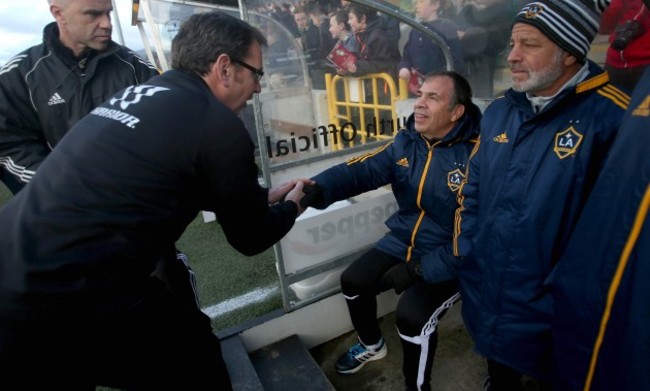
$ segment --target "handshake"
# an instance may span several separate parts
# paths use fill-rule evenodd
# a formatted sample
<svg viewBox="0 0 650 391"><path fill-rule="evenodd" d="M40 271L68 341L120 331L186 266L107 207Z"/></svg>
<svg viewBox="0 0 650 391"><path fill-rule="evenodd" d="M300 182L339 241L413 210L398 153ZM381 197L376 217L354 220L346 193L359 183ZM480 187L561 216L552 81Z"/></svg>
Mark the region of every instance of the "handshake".
<svg viewBox="0 0 650 391"><path fill-rule="evenodd" d="M299 214L303 212L309 206L319 209L324 209L326 206L323 188L310 179L294 179L269 190L268 199L269 206L279 202L289 200L295 202L299 209Z"/></svg>

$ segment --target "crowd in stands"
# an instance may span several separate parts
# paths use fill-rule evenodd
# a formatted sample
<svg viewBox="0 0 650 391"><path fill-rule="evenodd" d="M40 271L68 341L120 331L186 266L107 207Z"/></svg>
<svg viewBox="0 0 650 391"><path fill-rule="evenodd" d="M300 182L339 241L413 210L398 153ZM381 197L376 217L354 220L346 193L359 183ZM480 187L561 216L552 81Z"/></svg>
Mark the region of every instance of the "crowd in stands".
<svg viewBox="0 0 650 391"><path fill-rule="evenodd" d="M292 2L263 3L257 6L256 12L272 16L279 23L263 22L261 27L270 43L265 60L272 76L274 67L287 66L291 60L301 56L306 60L313 89L324 89L324 73L330 73L353 77L379 72L389 73L397 83L399 78L412 82L414 77L420 82L427 73L437 70L453 69L469 81L475 98L490 100L502 94L505 87L494 83L501 78L500 68L507 68L506 59L512 19L525 1L517 0L438 0L388 1L419 22L440 39L435 39L425 31L413 28L395 18L345 0L301 0ZM614 0L603 17L598 34L609 35L610 44L604 64L615 84L629 92L650 62L649 44L650 34L650 14L642 0L623 1ZM339 40L347 51L354 54L355 62L340 68L328 58ZM447 45L450 58L446 58L441 42ZM628 47L626 37L632 38Z"/></svg>
<svg viewBox="0 0 650 391"><path fill-rule="evenodd" d="M220 11L189 15L172 40L171 69L163 72L111 39L113 4L108 0L49 0L49 9L55 21L44 27L44 43L25 49L0 70L0 180L15 194L0 211L0 389L95 389L96 385L128 389L233 389L219 339L197 301L193 271L174 243L202 210L213 212L231 246L245 256L260 254L285 237L308 206L318 209L390 184L399 208L385 221L386 235L342 272L340 286L359 340L336 360L336 372L349 375L388 353L377 322L376 296L392 288L400 296L395 319L402 348L404 385L407 390L429 391L438 320L462 297L462 320L487 368L484 391L523 391L523 377L530 377L541 390L650 390L650 306L647 282L649 261L650 160L645 156L650 141L649 1L537 0L520 7L502 0L417 0L414 14L424 27L410 32L402 46L401 24L363 4L307 0L256 11L271 13L280 23L257 27ZM296 178L270 189L260 185L253 142L241 117L253 95L262 93L262 77L292 55L307 64L313 88L320 88L328 66L347 78L379 73L411 80L414 73L425 74L405 127L387 143L306 178ZM482 111L471 98L493 98L495 69L501 59L509 64L511 85ZM588 56L597 33L611 34L604 69ZM431 31L450 48L452 61L439 61L440 51L424 39ZM142 361L157 369L155 376L141 369ZM22 376L26 367L40 376ZM266 45L271 60L263 60Z"/></svg>
<svg viewBox="0 0 650 391"><path fill-rule="evenodd" d="M397 19L383 14L362 5L343 0L303 0L293 3L261 3L255 11L274 17L278 24L267 22L261 26L269 41L268 66L272 68L299 55L306 60L313 88L324 89L324 73L358 76L379 72L389 73L397 82L398 78L408 80L414 75L424 75L432 71L451 68L469 79L476 97L489 99L496 93L492 81L500 59L504 57L514 5L508 0L416 0L406 8L400 3L401 12L405 12L423 24L432 34L408 26ZM354 54L355 61L342 67L335 65L328 57L339 39L347 51ZM445 43L449 48L451 64L448 64L439 42ZM298 51L291 42L292 38L297 41ZM433 33L441 39L432 39Z"/></svg>

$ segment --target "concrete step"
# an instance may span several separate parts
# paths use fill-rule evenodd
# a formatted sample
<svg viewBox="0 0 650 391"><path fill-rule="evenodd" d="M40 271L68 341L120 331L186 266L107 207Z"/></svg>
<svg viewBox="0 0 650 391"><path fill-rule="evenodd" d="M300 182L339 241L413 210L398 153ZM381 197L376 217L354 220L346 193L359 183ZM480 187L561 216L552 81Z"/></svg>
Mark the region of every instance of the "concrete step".
<svg viewBox="0 0 650 391"><path fill-rule="evenodd" d="M222 354L225 359L226 366L230 375L233 391L265 391L261 382L239 335L236 334L221 341Z"/></svg>
<svg viewBox="0 0 650 391"><path fill-rule="evenodd" d="M295 334L289 337L252 352L248 354L265 391L309 390L314 391L334 391L334 388L310 353Z"/></svg>

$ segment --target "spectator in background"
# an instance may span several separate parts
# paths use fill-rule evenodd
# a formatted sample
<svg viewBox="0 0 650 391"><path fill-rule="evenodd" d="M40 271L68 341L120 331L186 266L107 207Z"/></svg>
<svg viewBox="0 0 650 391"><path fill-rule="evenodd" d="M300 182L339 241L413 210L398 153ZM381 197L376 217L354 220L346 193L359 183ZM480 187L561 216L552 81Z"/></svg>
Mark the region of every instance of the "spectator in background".
<svg viewBox="0 0 650 391"><path fill-rule="evenodd" d="M397 42L389 38L382 26L382 21L375 10L357 3L352 3L348 8L348 21L358 43L358 54L355 61L347 64L347 69L337 70L338 74L355 77L378 73L386 73L393 81L397 82L397 64L400 58ZM379 129L376 124L392 120L393 114L390 110L380 110L378 115L371 109L360 108L361 113L352 111L352 122L358 124L359 129L367 129L368 124L374 124L375 129ZM362 99L366 102L376 102L385 105L390 103L391 96L388 90L389 84L382 79L376 80L377 94L373 93L375 80L363 80L363 95ZM382 127L381 133L387 131L391 133L397 131L390 125L390 129Z"/></svg>
<svg viewBox="0 0 650 391"><path fill-rule="evenodd" d="M442 2L442 6L438 12L438 17L448 19L456 22L457 14L458 14L457 3L459 1L453 0L447 0Z"/></svg>
<svg viewBox="0 0 650 391"><path fill-rule="evenodd" d="M553 331L554 343L555 391L582 390L601 391L610 390L650 390L650 299L648 281L650 277L650 230L648 214L650 207L650 160L647 155L650 148L650 69L646 71L634 91L628 112L592 192L588 199L553 279L553 293L555 314Z"/></svg>
<svg viewBox="0 0 650 391"><path fill-rule="evenodd" d="M280 25L274 21L268 21L264 26L264 32L268 44L268 48L266 52L265 61L269 68L273 68L286 64L289 48L292 47L291 43Z"/></svg>
<svg viewBox="0 0 650 391"><path fill-rule="evenodd" d="M599 33L604 34L609 34L609 40L610 44L608 48L604 68L608 71L611 82L627 91L631 92L643 73L650 63L650 0L613 0L610 6L603 16Z"/></svg>
<svg viewBox="0 0 650 391"><path fill-rule="evenodd" d="M133 86L116 94L77 123L41 165L37 176L0 210L0 368L0 388L84 390L100 385L121 389L179 390L232 389L217 337L212 330L208 316L166 290L160 281L150 276L165 248L172 245L201 210L214 211L230 245L247 256L267 250L290 230L301 211L302 182L294 181L269 190L259 185L253 142L238 115L254 94L261 91L263 35L247 23L221 12L206 12L189 17L172 41L172 69L148 81L145 85ZM23 376L26 368L33 372L33 376Z"/></svg>
<svg viewBox="0 0 650 391"><path fill-rule="evenodd" d="M503 59L508 40L513 15L510 2L506 0L475 0L471 1L465 1L463 6L458 10L457 21L459 25L459 36L465 64L464 72L474 91L475 98L490 99L494 96L494 82L495 72L499 61Z"/></svg>
<svg viewBox="0 0 650 391"><path fill-rule="evenodd" d="M298 27L299 34L298 38L305 56L311 79L313 88L318 89L324 89L324 62L328 52L323 55L324 51L321 45L321 33L318 27L314 25L312 21L309 17L309 11L304 7L296 7L293 12L296 23Z"/></svg>
<svg viewBox="0 0 650 391"><path fill-rule="evenodd" d="M319 57L321 60L325 59L332 49L336 41L335 41L330 32L330 21L328 16L324 14L321 8L318 4L313 4L309 10L309 16L313 25L318 28L320 41L319 46Z"/></svg>
<svg viewBox="0 0 650 391"><path fill-rule="evenodd" d="M275 19L279 21L285 28L295 36L298 36L299 34L298 28L296 23L294 17L291 12L290 5L287 3L283 3L281 4L272 4L273 12L272 10L271 16Z"/></svg>
<svg viewBox="0 0 650 391"><path fill-rule="evenodd" d="M394 41L387 36L382 28L382 23L376 11L368 7L353 2L348 8L349 16L348 21L359 43L359 55L356 63L351 65L348 69L349 74L353 76L363 75L371 73L385 72L391 75L395 80L396 72L396 66L400 58L397 42Z"/></svg>
<svg viewBox="0 0 650 391"><path fill-rule="evenodd" d="M318 28L314 25L309 17L308 12L304 7L296 7L293 12L294 17L298 30L298 35L297 37L304 53L307 57L308 64L311 65L319 58L320 50L320 33Z"/></svg>
<svg viewBox="0 0 650 391"><path fill-rule="evenodd" d="M494 100L483 113L480 139L470 159L465 182L460 189L454 252L459 258L449 261L459 265L464 321L474 340L476 350L488 360L489 390L520 390L522 373L530 376L546 386L551 383L553 306L549 283L620 126L630 97L609 83L605 71L586 57L597 31L600 15L608 0L543 0L528 4L517 14L512 29L508 59L512 74L512 88L506 91L504 98ZM575 26L575 29L557 31L556 26Z"/></svg>
<svg viewBox="0 0 650 391"><path fill-rule="evenodd" d="M336 43L340 42L346 49L353 53L358 53L359 49L358 41L353 33L352 34L351 28L348 22L348 12L345 10L338 10L331 14L329 31L333 39L337 40Z"/></svg>
<svg viewBox="0 0 650 391"><path fill-rule="evenodd" d="M399 46L399 42L401 35L400 23L399 19L393 17L382 13L380 13L379 18L381 22L382 29L387 38L395 44Z"/></svg>
<svg viewBox="0 0 650 391"><path fill-rule="evenodd" d="M412 74L411 69L423 75L435 70L442 70L447 69L447 63L441 48L438 43L417 29L412 29L409 38L403 50L403 54L398 66L399 78L409 80ZM458 26L451 20L439 17L438 13L447 0L416 0L416 17L427 28L442 38L450 49L453 62L451 65L458 73L462 74L464 70L461 48L457 34Z"/></svg>
<svg viewBox="0 0 650 391"><path fill-rule="evenodd" d="M348 11L344 9L340 9L332 12L330 19L330 26L329 30L332 36L336 41L333 51L331 62L329 58L326 64L334 69L331 70L338 73L346 74L346 71L342 71L343 65L338 63L334 58L337 54L333 52L339 52L338 45L341 45L350 52L352 57L349 61L355 61L358 56L359 48L359 43L352 31L348 21ZM336 99L345 99L345 91L343 83L335 83L336 92L335 93Z"/></svg>
<svg viewBox="0 0 650 391"><path fill-rule="evenodd" d="M330 21L328 16L323 11L318 2L313 2L309 7L309 16L313 25L317 27L319 34L319 48L317 70L312 73L312 88L325 89L325 72L329 70L327 66L327 57L333 48L336 42L330 32Z"/></svg>
<svg viewBox="0 0 650 391"><path fill-rule="evenodd" d="M400 208L385 222L390 231L370 250L352 263L341 275L341 286L359 341L337 360L336 369L339 374L356 374L366 363L386 357L387 349L378 324L376 295L393 288L398 294L404 292L397 305L396 324L403 350L403 374L407 390L430 390L431 370L437 345L437 323L459 298L456 271L445 262L446 253L450 252L457 192L469 155L476 141L481 112L471 101L471 90L465 79L455 72L439 71L426 76L405 129L399 132L391 143L379 149L328 169L315 176L315 189L302 198L306 205L323 208L333 203L390 184Z"/></svg>
<svg viewBox="0 0 650 391"><path fill-rule="evenodd" d="M386 37L395 44L398 45L401 35L400 25L400 21L396 18L380 13L379 15L380 25ZM352 3L352 1L340 0L340 5L339 9L343 9L349 12L349 8ZM394 5L399 8L399 1L393 0L387 0L386 3Z"/></svg>

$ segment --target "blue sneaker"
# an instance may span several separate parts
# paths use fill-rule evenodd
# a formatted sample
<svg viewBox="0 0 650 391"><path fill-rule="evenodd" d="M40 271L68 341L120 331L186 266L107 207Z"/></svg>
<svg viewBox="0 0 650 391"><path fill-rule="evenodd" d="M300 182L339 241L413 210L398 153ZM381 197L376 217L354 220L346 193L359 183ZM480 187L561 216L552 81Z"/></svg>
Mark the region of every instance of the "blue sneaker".
<svg viewBox="0 0 650 391"><path fill-rule="evenodd" d="M340 374L353 374L362 368L366 362L382 359L387 355L387 348L382 337L377 344L370 346L365 346L361 341L353 346L336 361L336 371Z"/></svg>

